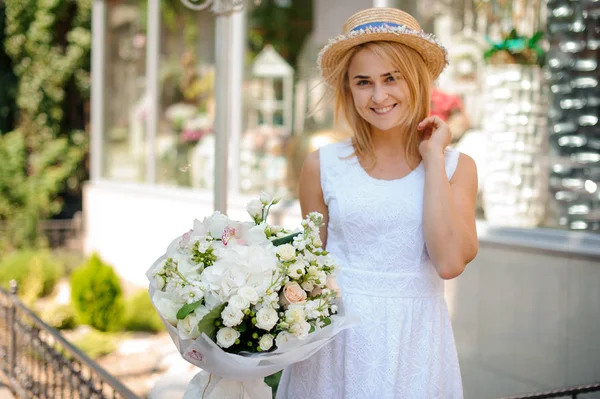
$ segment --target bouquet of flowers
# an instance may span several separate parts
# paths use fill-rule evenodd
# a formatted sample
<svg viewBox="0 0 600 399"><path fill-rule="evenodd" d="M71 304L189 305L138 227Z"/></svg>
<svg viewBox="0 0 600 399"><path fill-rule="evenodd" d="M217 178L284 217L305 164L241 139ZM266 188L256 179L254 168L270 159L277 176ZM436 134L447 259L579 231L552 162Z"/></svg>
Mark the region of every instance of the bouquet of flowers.
<svg viewBox="0 0 600 399"><path fill-rule="evenodd" d="M322 215L312 212L302 222L302 229L294 233L266 223L269 209L280 200L262 192L260 199L250 201L247 206L252 222L233 221L218 211L201 221L195 220L192 230L175 239L147 273L152 301L184 359L205 370L193 378L183 398L226 398L230 397L271 398L271 391L262 378L280 370L289 364L303 360L317 351L340 331L351 325L350 319L344 316L335 277L338 266L332 257L323 249L318 230L322 223Z"/></svg>

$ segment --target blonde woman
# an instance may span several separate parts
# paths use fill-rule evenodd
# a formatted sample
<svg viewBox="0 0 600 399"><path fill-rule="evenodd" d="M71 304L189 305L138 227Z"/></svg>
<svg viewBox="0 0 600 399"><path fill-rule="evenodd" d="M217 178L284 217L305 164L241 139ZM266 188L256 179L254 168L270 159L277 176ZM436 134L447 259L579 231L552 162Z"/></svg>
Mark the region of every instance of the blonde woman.
<svg viewBox="0 0 600 399"><path fill-rule="evenodd" d="M323 77L333 92L338 117L353 131L351 139L326 146L306 157L300 180L300 199L303 215L316 210L325 215L326 227L322 232L322 241L343 267L338 279L346 307L361 317L361 325L345 332L310 359L284 370L277 396L281 399L449 399L462 398L462 383L451 324L444 297L444 281L459 276L478 251L474 214L477 189L476 167L472 159L448 148L452 134L440 117L428 117L432 84L446 65L446 51L433 38L422 31L414 18L400 10L377 8L356 13L346 22L342 35L334 39L320 52L319 63Z"/></svg>

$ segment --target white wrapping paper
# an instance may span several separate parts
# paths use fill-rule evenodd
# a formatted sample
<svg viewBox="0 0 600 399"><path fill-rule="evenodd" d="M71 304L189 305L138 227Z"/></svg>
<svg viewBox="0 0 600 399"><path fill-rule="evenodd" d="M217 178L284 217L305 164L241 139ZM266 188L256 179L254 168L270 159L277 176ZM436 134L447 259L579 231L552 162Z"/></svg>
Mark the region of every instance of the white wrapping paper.
<svg viewBox="0 0 600 399"><path fill-rule="evenodd" d="M355 316L346 315L344 307L340 300L337 314L331 316L331 324L315 331L302 340L292 337L274 351L269 353L233 354L226 352L204 334L196 339L186 339L180 336L177 329L163 318L164 323L170 336L184 359L202 370L190 381L183 399L272 399L271 388L263 382L264 377L274 374L291 364L305 360L315 353L342 331L355 325L358 321ZM152 298L155 288L151 283L149 293Z"/></svg>

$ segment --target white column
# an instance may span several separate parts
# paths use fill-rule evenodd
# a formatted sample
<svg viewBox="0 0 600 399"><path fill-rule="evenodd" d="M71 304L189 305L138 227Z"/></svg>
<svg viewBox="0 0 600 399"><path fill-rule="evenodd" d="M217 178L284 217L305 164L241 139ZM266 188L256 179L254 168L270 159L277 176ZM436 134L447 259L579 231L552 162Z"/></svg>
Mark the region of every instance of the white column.
<svg viewBox="0 0 600 399"><path fill-rule="evenodd" d="M246 25L246 13L245 8L240 11L233 13L231 19L231 37L229 70L230 76L228 80L230 83L229 118L230 123L229 138L229 193L236 196L239 192L240 150L240 143L243 130L243 90L245 59Z"/></svg>
<svg viewBox="0 0 600 399"><path fill-rule="evenodd" d="M373 0L373 7L393 7L394 5L394 0Z"/></svg>
<svg viewBox="0 0 600 399"><path fill-rule="evenodd" d="M92 8L92 36L91 59L91 131L90 154L90 178L92 182L97 181L102 178L103 158L103 142L105 131L105 108L104 103L105 93L104 89L105 85L105 37L107 7L104 0L94 0Z"/></svg>
<svg viewBox="0 0 600 399"><path fill-rule="evenodd" d="M146 164L145 183L152 184L156 182L156 162L155 158L156 150L156 137L158 125L159 111L159 75L158 71L160 59L160 7L159 0L149 0L148 3L147 53L146 58L146 94L148 97L148 111L146 114L146 130L145 134L146 144L145 148Z"/></svg>
<svg viewBox="0 0 600 399"><path fill-rule="evenodd" d="M223 213L227 212L228 166L228 144L229 118L228 107L230 95L229 82L230 84L229 49L231 45L230 37L231 31L230 27L231 19L231 15L227 14L217 14L216 18L215 39L215 67L216 71L215 84L215 154L214 177L214 209Z"/></svg>

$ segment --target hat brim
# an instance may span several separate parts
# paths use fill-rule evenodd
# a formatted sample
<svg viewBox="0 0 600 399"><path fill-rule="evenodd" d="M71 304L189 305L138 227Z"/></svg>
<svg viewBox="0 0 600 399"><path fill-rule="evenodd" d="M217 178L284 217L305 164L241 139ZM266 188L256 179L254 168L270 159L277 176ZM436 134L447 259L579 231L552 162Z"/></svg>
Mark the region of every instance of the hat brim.
<svg viewBox="0 0 600 399"><path fill-rule="evenodd" d="M410 30L398 31L390 30L392 31L375 31L373 32L365 31L354 34L338 36L322 49L319 55L318 62L323 77L328 81L331 76L331 72L339 63L346 52L355 46L369 42L384 41L400 43L412 48L420 54L424 60L433 80L437 79L445 67L448 63L446 49L435 41L432 35L427 35L422 32L418 32Z"/></svg>

